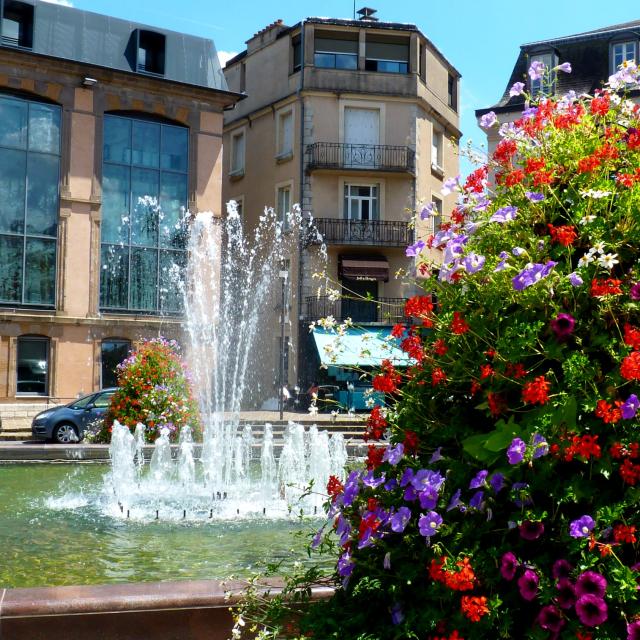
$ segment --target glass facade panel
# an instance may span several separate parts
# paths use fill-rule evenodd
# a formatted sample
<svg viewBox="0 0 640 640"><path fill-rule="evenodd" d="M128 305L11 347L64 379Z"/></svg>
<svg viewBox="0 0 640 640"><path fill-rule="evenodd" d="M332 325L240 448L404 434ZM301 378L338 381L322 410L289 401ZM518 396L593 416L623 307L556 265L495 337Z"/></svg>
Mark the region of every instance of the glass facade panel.
<svg viewBox="0 0 640 640"><path fill-rule="evenodd" d="M181 280L186 268L187 256L186 252L182 251L168 251L164 250L160 252L160 301L161 309L170 313L179 313L183 311L182 287Z"/></svg>
<svg viewBox="0 0 640 640"><path fill-rule="evenodd" d="M55 301L55 277L56 241L36 238L26 238L24 296L26 303L41 305L53 305Z"/></svg>
<svg viewBox="0 0 640 640"><path fill-rule="evenodd" d="M48 395L49 342L47 338L24 338L20 337L17 344L17 395Z"/></svg>
<svg viewBox="0 0 640 640"><path fill-rule="evenodd" d="M127 358L131 347L131 342L124 340L104 340L101 345L101 388L117 387L117 379L116 370L117 366Z"/></svg>
<svg viewBox="0 0 640 640"><path fill-rule="evenodd" d="M56 257L57 220L59 215L60 107L34 102L11 96L0 96L0 304L31 305L51 307L55 305Z"/></svg>
<svg viewBox="0 0 640 640"><path fill-rule="evenodd" d="M27 176L27 234L55 237L57 230L58 205L59 164L58 157L49 155L37 154L30 154L28 159Z"/></svg>
<svg viewBox="0 0 640 640"><path fill-rule="evenodd" d="M185 262L186 235L183 220L188 194L188 129L176 126L106 114L104 148L101 292L100 307L112 311L159 312L180 312L178 287L175 283L167 284L166 277L168 265L165 253L181 264ZM159 252L160 247L171 248L173 252ZM163 297L164 290L171 292ZM114 140L108 138L112 133Z"/></svg>
<svg viewBox="0 0 640 640"><path fill-rule="evenodd" d="M23 258L24 244L23 237L13 237L4 235L0 235L0 303L21 303L23 272Z"/></svg>

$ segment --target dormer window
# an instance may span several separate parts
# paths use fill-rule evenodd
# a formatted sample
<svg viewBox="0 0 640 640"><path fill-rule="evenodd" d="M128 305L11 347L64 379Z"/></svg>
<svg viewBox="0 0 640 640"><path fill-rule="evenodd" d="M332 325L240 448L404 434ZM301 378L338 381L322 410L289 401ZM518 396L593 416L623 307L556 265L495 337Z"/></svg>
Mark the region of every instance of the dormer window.
<svg viewBox="0 0 640 640"><path fill-rule="evenodd" d="M550 52L547 53L532 55L530 59L530 65L536 62L542 62L544 65L544 74L541 78L534 80L530 80L530 91L532 96L536 96L540 94L551 95L554 93L555 75L552 69L556 66L555 55Z"/></svg>
<svg viewBox="0 0 640 640"><path fill-rule="evenodd" d="M33 34L34 6L26 3L9 0L5 0L2 13L2 31L1 40L3 45L27 48L32 48L33 44Z"/></svg>
<svg viewBox="0 0 640 640"><path fill-rule="evenodd" d="M382 36L369 36L366 41L366 49L365 70L371 71L406 74L409 70L409 40Z"/></svg>
<svg viewBox="0 0 640 640"><path fill-rule="evenodd" d="M165 47L166 39L164 35L156 32L145 30L138 30L137 64L136 71L157 75L164 75L165 71Z"/></svg>
<svg viewBox="0 0 640 640"><path fill-rule="evenodd" d="M636 48L637 44L636 41L623 41L621 42L616 42L611 45L611 74L616 73L621 65L625 62L637 60Z"/></svg>

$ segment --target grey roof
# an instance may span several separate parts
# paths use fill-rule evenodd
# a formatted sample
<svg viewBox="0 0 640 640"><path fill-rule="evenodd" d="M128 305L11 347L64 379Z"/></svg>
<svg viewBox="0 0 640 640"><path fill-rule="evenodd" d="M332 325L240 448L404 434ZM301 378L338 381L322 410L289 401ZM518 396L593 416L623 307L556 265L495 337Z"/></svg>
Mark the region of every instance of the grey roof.
<svg viewBox="0 0 640 640"><path fill-rule="evenodd" d="M624 37L625 33L633 34L636 39L640 37L640 19L578 34L540 41L522 45L519 54L504 92L499 101L492 106L476 110L476 116L480 116L492 110L498 112L517 111L523 109L523 100L520 96L511 98L508 93L512 85L519 81L527 83L528 78L527 73L532 54L552 51L556 54L559 63L570 62L572 67L572 74L557 73L555 91L557 95L563 95L572 90L579 95L583 93L591 94L606 82L610 74L610 42Z"/></svg>
<svg viewBox="0 0 640 640"><path fill-rule="evenodd" d="M34 6L33 53L129 72L135 72L135 53L131 55L132 44L135 40L135 30L142 29L165 35L165 74L159 78L222 91L228 91L227 83L220 67L215 46L212 40L145 25L39 0L22 0Z"/></svg>

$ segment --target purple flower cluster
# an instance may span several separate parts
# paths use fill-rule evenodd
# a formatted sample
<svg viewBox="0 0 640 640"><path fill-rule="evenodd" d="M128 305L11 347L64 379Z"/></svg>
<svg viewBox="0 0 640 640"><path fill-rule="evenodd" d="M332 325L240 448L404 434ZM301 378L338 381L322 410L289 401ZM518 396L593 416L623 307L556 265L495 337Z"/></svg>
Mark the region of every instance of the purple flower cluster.
<svg viewBox="0 0 640 640"><path fill-rule="evenodd" d="M536 263L530 263L516 276L512 280L513 288L518 291L524 290L524 289L536 284L540 281L548 276L557 263L549 259L546 264Z"/></svg>

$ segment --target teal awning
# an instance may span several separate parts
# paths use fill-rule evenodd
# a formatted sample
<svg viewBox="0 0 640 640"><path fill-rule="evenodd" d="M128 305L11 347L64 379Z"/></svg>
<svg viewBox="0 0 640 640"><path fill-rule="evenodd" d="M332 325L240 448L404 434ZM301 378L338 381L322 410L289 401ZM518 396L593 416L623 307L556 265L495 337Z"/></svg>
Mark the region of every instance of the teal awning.
<svg viewBox="0 0 640 640"><path fill-rule="evenodd" d="M318 328L314 329L313 336L322 364L326 366L338 366L379 367L383 360L389 360L396 366L408 366L416 363L399 348L399 340L391 336L391 327L377 328L353 328L347 329L344 335L339 335L334 331L329 331Z"/></svg>

